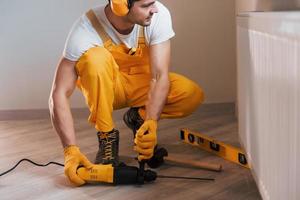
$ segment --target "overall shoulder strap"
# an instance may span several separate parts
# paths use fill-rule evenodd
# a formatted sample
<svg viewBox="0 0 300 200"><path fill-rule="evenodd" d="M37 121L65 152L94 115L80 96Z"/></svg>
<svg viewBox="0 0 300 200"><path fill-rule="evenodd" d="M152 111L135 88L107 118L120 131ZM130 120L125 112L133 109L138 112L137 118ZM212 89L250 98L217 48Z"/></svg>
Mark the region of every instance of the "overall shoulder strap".
<svg viewBox="0 0 300 200"><path fill-rule="evenodd" d="M143 26L139 26L139 37L142 38L143 38L145 34L144 33L144 27Z"/></svg>
<svg viewBox="0 0 300 200"><path fill-rule="evenodd" d="M97 18L93 10L91 10L93 9L89 10L86 14L87 17L90 21L92 25L97 32L100 37L102 40L104 45L108 43L112 43L112 41Z"/></svg>
<svg viewBox="0 0 300 200"><path fill-rule="evenodd" d="M145 38L144 27L143 26L139 26L139 34L138 43L145 43Z"/></svg>

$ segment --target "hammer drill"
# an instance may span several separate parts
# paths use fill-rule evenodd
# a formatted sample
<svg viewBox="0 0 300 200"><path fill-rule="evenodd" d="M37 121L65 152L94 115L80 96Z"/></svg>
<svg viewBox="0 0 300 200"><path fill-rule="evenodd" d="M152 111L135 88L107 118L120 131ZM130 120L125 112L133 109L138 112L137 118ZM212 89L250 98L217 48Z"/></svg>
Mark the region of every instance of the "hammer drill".
<svg viewBox="0 0 300 200"><path fill-rule="evenodd" d="M114 168L111 164L105 165L100 165L94 165L92 169L88 169L84 167L79 167L77 170L77 175L84 180L89 183L97 183L101 182L104 183L108 183L116 185L125 184L143 184L146 182L150 182L156 180L157 176L156 172L150 170L146 170L136 167L132 166L128 166L124 164L120 164L119 166L115 167Z"/></svg>

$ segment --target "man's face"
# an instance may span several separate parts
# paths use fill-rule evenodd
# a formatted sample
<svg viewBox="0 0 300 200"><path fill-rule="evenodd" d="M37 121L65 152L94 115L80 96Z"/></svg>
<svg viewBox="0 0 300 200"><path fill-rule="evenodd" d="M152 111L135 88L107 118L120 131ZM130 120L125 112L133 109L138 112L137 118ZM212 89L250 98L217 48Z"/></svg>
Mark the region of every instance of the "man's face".
<svg viewBox="0 0 300 200"><path fill-rule="evenodd" d="M151 21L153 14L159 12L155 3L157 1L153 0L137 0L139 1L135 1L129 12L127 16L129 21L132 23L141 25L142 26L149 26L151 23Z"/></svg>

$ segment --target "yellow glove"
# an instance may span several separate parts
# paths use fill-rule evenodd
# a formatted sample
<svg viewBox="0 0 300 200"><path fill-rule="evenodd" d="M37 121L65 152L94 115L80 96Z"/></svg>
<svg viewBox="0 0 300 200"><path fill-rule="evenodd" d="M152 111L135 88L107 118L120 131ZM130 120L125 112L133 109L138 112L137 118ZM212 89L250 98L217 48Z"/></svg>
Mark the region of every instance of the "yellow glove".
<svg viewBox="0 0 300 200"><path fill-rule="evenodd" d="M72 183L77 186L81 186L81 185L85 184L85 181L78 176L77 173L77 169L79 165L83 165L85 167L89 169L93 167L93 165L80 151L78 147L74 145L70 145L64 149L64 155L65 161L64 172L65 174Z"/></svg>
<svg viewBox="0 0 300 200"><path fill-rule="evenodd" d="M157 127L157 121L155 120L146 120L137 132L136 136L135 141L134 141L136 145L133 149L139 153L138 160L140 161L150 159L153 155L154 149L157 143L157 133L156 135Z"/></svg>

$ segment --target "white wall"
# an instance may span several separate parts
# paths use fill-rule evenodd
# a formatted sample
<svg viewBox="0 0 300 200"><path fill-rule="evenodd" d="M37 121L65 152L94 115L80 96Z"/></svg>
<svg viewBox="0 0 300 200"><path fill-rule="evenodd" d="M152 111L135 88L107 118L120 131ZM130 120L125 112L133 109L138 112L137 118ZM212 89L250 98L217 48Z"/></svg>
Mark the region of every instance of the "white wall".
<svg viewBox="0 0 300 200"><path fill-rule="evenodd" d="M0 0L0 110L47 108L49 95L56 66L61 55L67 35L73 23L82 13L95 5L103 3L107 0L28 0L24 1L16 0ZM197 82L204 88L206 95L206 102L235 102L235 79L236 75L235 50L235 35L234 0L161 0L172 12L174 27L177 34L174 40L172 49L173 53L172 62L173 70L186 75ZM84 100L78 91L72 99L72 107L85 107Z"/></svg>
<svg viewBox="0 0 300 200"><path fill-rule="evenodd" d="M86 1L80 0L28 0L24 1L16 0L1 0L0 3L0 94L0 110L9 109L25 109L48 108L48 99L55 70L57 64L62 52L66 37L74 21L85 11L91 7L100 3L106 2L106 0L90 0ZM84 106L82 96L77 94L73 101L74 107Z"/></svg>

